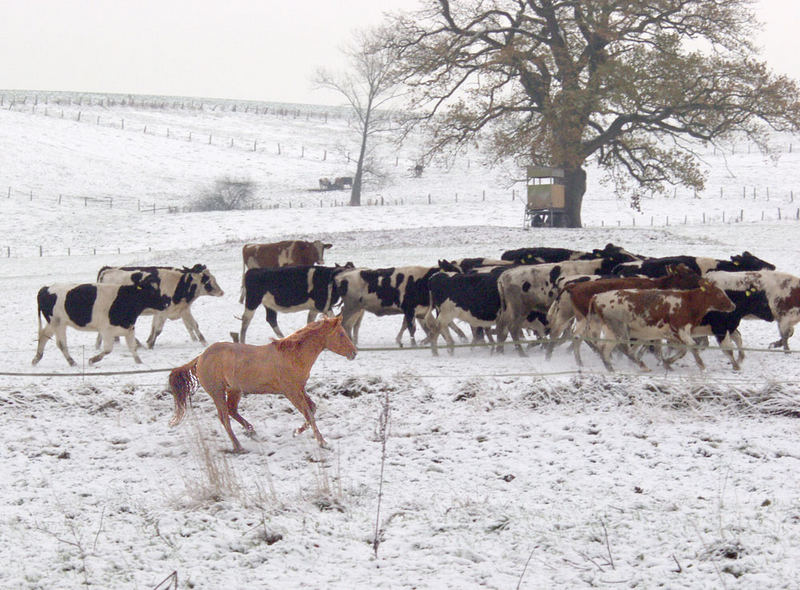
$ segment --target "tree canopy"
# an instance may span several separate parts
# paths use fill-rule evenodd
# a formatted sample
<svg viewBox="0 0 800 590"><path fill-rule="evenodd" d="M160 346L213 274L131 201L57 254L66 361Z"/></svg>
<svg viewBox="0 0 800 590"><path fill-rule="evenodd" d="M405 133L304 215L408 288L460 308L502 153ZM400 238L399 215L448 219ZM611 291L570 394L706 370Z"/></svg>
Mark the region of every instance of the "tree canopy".
<svg viewBox="0 0 800 590"><path fill-rule="evenodd" d="M766 151L769 130L796 131L800 128L800 106L797 82L773 72L760 60L753 42L758 25L752 10L752 0L458 0L426 0L418 12L393 16L391 46L401 57L400 77L413 91L412 110L423 113L432 130L431 150L457 147L480 138L493 160L512 158L518 163L554 166L566 169L567 226L579 227L587 161L594 161L614 180L618 194L628 196L635 206L644 193L660 192L675 183L702 191L705 177L694 150L699 143L718 144L742 134Z"/></svg>

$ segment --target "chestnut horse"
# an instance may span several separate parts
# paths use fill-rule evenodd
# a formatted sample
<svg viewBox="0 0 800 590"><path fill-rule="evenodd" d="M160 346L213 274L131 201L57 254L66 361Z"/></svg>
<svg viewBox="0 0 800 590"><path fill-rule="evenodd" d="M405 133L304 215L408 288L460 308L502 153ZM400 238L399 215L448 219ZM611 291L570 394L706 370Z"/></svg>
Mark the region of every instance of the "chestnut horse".
<svg viewBox="0 0 800 590"><path fill-rule="evenodd" d="M254 434L254 428L238 412L238 405L243 393L258 393L283 394L303 415L306 422L294 432L298 434L310 426L319 445L325 447L326 443L318 429L314 417L316 406L306 393L305 388L312 366L322 351L328 349L351 360L356 356L356 348L343 329L340 317L323 319L309 324L289 336L262 346L228 342L218 342L210 346L200 355L188 363L171 371L169 377L169 386L175 401L175 413L170 422L171 427L180 423L185 413L187 400L199 383L212 398L218 411L218 416L233 444L234 452L244 452L230 425L231 416L241 424L249 435Z"/></svg>

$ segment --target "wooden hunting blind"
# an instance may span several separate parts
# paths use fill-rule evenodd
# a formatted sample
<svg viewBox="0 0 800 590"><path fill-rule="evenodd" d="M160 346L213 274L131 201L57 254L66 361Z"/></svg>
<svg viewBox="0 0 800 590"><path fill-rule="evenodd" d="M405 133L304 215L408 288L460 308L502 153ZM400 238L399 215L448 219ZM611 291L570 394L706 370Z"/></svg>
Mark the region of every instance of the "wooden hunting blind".
<svg viewBox="0 0 800 590"><path fill-rule="evenodd" d="M527 166L527 199L523 227L547 227L560 226L565 214L565 199L564 170L560 168Z"/></svg>

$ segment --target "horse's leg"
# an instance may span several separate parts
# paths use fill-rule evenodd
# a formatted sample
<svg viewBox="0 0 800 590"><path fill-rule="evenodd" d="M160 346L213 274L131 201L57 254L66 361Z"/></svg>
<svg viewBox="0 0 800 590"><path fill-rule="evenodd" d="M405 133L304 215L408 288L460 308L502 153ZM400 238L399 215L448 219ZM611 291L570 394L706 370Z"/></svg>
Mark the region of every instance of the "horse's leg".
<svg viewBox="0 0 800 590"><path fill-rule="evenodd" d="M209 394L212 398L217 409L219 419L233 444L233 452L238 453L246 452L241 445L233 432L230 422L230 416L228 403L226 400L226 394L224 388L217 384L214 386L208 386L201 382L202 386Z"/></svg>
<svg viewBox="0 0 800 590"><path fill-rule="evenodd" d="M328 446L317 427L314 416L316 408L314 402L310 399L301 387L298 391L284 394L288 400L292 403L303 416L305 420L304 424L295 431L295 434L300 434L310 425L314 434L314 436L320 446L327 448Z"/></svg>
<svg viewBox="0 0 800 590"><path fill-rule="evenodd" d="M254 435L254 427L238 413L238 405L241 399L242 394L240 391L228 389L226 393L227 401L228 414L243 426L247 432L248 435Z"/></svg>
<svg viewBox="0 0 800 590"><path fill-rule="evenodd" d="M265 306L266 312L266 319L272 328L275 334L280 338L284 338L284 335L278 326L277 321L277 313L275 310Z"/></svg>

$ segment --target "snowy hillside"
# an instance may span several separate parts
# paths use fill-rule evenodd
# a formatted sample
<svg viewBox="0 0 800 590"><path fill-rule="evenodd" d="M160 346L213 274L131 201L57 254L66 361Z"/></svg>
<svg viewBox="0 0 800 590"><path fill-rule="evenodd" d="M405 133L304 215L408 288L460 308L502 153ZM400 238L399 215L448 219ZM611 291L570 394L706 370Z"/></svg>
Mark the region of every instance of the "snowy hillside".
<svg viewBox="0 0 800 590"><path fill-rule="evenodd" d="M737 374L715 348L701 353L709 369L701 373L689 356L671 372L640 373L624 362L613 376L586 350L581 372L564 346L548 362L537 348L524 358L464 347L434 358L428 349L395 348L400 317L365 317L355 361L324 352L313 370L308 393L317 403L317 424L333 449L320 450L310 435L290 436L302 419L283 397L249 396L241 404L242 414L256 427L257 439L241 438L249 453L232 456L209 397L199 390L189 420L171 430L172 398L165 390L166 371L201 353L180 322L169 322L154 349L140 351L144 365L135 365L123 343L93 368L84 363L93 353L94 334L68 331L69 348L80 367L70 369L53 342L35 369L36 291L53 282L91 282L103 264L207 264L225 291L224 298L201 298L192 309L209 341L226 340L239 328L242 243L292 238L323 239L334 244L325 261L368 267L423 264L467 256L499 256L506 249L537 245L590 249L611 242L644 255L689 254L724 257L747 250L800 277L798 138L775 138L781 157L772 162L746 144L704 156L710 170L707 192L644 200L639 214L615 197L591 169L582 230L524 229L519 169L485 169L477 153L459 155L450 169L434 163L417 179L411 173L419 146L381 144L378 157L387 179L367 187L361 208L342 207L347 191L316 192L319 178L353 173L347 155L356 151L344 111L322 107L155 97L88 96L0 92L0 292L4 329L0 334L0 426L4 434L0 527L0 588L165 588L177 579L177 588L568 588L585 587L794 588L800 578L800 474L798 356L765 350L778 334L774 324L748 320L741 329L749 354ZM188 212L195 197L224 176L254 181L260 208L231 212ZM249 342L266 342L273 336L260 311L248 332ZM303 326L305 313L278 316L285 333ZM379 424L388 415L385 447ZM149 319L142 319L137 334L149 331Z"/></svg>

